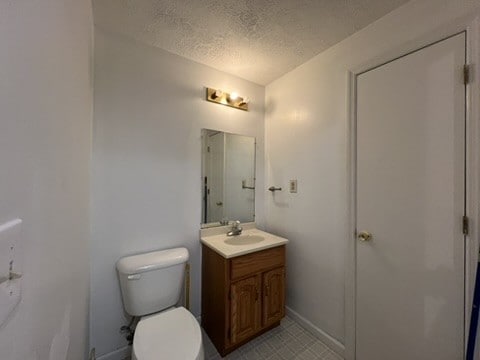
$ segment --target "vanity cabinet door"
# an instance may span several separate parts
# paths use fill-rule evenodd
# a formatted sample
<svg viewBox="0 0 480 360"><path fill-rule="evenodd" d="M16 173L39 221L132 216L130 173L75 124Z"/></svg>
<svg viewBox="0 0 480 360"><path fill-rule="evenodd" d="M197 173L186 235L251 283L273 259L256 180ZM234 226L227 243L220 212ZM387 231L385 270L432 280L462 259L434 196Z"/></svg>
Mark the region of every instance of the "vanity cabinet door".
<svg viewBox="0 0 480 360"><path fill-rule="evenodd" d="M260 276L256 275L233 283L231 285L231 342L234 344L248 338L256 333L260 328L260 313L261 309L260 288Z"/></svg>
<svg viewBox="0 0 480 360"><path fill-rule="evenodd" d="M285 268L281 267L264 273L263 276L263 316L262 323L263 327L266 327L279 321L284 317L285 309Z"/></svg>

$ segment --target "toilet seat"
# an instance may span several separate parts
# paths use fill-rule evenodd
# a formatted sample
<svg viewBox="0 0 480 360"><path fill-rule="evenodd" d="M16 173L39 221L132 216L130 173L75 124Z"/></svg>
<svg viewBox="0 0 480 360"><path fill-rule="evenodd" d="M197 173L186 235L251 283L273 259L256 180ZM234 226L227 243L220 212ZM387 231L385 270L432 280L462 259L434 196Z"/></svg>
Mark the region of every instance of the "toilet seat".
<svg viewBox="0 0 480 360"><path fill-rule="evenodd" d="M204 360L201 329L197 321L191 313L182 307L167 310L159 313L144 317L139 322L135 331L133 345L133 360L159 360L163 359L174 360Z"/></svg>

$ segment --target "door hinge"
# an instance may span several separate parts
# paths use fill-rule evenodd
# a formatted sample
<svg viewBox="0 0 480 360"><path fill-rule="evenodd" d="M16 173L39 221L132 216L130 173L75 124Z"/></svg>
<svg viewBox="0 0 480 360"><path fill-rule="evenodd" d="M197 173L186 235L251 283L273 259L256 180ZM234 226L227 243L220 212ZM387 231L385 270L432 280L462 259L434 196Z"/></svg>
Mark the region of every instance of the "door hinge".
<svg viewBox="0 0 480 360"><path fill-rule="evenodd" d="M467 216L463 216L462 224L463 232L464 235L468 235L469 233L469 218Z"/></svg>
<svg viewBox="0 0 480 360"><path fill-rule="evenodd" d="M470 83L471 77L471 69L470 65L466 64L463 69L464 80L464 84L466 85Z"/></svg>

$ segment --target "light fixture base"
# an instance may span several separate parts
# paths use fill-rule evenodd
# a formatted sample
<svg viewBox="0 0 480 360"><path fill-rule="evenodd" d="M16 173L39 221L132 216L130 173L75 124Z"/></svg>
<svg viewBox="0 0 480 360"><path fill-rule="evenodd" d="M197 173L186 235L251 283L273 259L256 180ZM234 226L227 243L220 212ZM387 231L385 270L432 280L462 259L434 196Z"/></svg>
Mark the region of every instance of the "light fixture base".
<svg viewBox="0 0 480 360"><path fill-rule="evenodd" d="M231 107L245 111L248 111L248 100L244 97L238 96L234 99L231 98L231 94L221 91L216 91L219 89L208 88L207 86L206 91L206 100L215 103Z"/></svg>

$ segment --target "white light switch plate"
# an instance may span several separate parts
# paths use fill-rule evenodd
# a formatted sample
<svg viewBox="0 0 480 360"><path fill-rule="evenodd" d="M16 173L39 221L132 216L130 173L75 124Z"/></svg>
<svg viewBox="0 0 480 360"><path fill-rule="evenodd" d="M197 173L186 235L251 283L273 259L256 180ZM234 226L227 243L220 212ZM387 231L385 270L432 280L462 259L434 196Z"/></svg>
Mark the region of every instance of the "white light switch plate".
<svg viewBox="0 0 480 360"><path fill-rule="evenodd" d="M19 273L22 271L18 268L19 262L16 253L16 249L20 240L20 233L22 221L21 219L16 219L0 225L0 278L9 276L11 263L12 265L12 271ZM21 278L17 279L4 281L0 285L0 328L21 300Z"/></svg>

